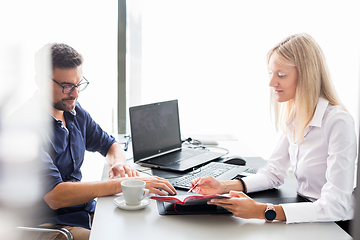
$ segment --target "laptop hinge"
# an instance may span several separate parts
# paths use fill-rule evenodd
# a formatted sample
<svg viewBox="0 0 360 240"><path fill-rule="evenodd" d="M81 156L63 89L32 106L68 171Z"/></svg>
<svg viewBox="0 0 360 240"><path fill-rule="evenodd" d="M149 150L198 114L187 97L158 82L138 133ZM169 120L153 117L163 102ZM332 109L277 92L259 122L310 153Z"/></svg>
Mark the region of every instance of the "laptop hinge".
<svg viewBox="0 0 360 240"><path fill-rule="evenodd" d="M144 158L141 159L135 162L140 162L150 159L160 156L173 152L181 150L183 148L175 148L177 149L173 149L165 152L160 153Z"/></svg>

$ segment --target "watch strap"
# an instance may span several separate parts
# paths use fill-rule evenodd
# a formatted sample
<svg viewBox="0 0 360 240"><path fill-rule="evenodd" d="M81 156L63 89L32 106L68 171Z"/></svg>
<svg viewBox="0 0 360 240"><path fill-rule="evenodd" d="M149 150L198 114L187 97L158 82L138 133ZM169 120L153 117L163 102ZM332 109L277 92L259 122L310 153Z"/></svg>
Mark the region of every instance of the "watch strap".
<svg viewBox="0 0 360 240"><path fill-rule="evenodd" d="M276 214L274 206L272 203L267 203L267 207L265 211L265 221L267 222L271 222L276 218Z"/></svg>

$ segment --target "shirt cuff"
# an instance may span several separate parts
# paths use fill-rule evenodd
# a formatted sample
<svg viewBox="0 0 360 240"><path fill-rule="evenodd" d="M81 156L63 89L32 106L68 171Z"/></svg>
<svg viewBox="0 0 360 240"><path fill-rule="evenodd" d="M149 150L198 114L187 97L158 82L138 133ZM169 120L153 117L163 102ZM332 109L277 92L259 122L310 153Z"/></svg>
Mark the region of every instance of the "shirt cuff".
<svg viewBox="0 0 360 240"><path fill-rule="evenodd" d="M247 193L255 192L264 190L269 189L269 182L268 178L265 175L258 173L247 177L245 177L241 179L245 182L247 190Z"/></svg>
<svg viewBox="0 0 360 240"><path fill-rule="evenodd" d="M315 222L317 218L317 211L315 206L314 203L310 202L307 202L303 203L297 203L281 204L279 205L283 208L286 218L286 223L288 224L292 223L311 222Z"/></svg>

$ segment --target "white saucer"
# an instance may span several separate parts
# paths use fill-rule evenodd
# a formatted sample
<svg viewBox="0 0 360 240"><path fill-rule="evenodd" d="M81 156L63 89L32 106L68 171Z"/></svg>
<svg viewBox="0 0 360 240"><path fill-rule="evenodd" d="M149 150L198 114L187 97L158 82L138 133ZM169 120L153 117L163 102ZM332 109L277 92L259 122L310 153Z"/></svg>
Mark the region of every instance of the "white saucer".
<svg viewBox="0 0 360 240"><path fill-rule="evenodd" d="M123 196L122 196L115 198L113 201L115 205L121 209L126 210L139 210L144 208L148 205L150 204L150 200L147 198L143 199L139 205L127 205Z"/></svg>

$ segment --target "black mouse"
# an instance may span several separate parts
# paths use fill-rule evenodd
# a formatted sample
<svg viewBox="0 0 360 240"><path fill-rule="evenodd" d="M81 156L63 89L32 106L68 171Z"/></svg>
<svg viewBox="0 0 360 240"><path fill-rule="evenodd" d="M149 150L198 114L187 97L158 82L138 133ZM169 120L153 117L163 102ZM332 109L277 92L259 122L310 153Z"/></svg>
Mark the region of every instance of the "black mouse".
<svg viewBox="0 0 360 240"><path fill-rule="evenodd" d="M238 165L244 165L246 164L246 160L243 158L239 156L231 156L227 158L224 162L224 163Z"/></svg>

